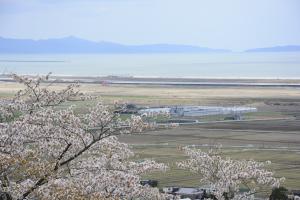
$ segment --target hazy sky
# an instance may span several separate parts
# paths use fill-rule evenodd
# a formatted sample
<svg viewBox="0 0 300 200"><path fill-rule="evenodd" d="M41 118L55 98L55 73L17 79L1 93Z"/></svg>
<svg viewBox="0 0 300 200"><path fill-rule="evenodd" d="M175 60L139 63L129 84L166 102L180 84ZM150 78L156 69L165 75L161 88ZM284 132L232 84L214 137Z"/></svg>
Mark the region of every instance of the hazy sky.
<svg viewBox="0 0 300 200"><path fill-rule="evenodd" d="M71 35L95 41L110 41L128 44L161 43L189 44L217 48L227 48L235 50L241 50L249 48L291 44L300 44L300 0L0 0L0 36L14 38L28 38L37 39L65 37Z"/></svg>

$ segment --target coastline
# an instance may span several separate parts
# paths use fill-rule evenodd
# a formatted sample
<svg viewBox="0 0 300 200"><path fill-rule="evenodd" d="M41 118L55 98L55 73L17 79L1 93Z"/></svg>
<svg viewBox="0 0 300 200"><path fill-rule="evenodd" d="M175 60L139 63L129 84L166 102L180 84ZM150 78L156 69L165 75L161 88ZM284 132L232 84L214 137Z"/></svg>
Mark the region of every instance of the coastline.
<svg viewBox="0 0 300 200"><path fill-rule="evenodd" d="M224 87L263 87L295 87L300 88L300 78L241 78L215 77L208 78L200 77L162 77L122 76L83 76L61 75L52 75L50 81L53 81L57 83L72 83L77 82L85 84L95 84L110 85L108 84L117 85L142 85L165 86L201 86ZM5 74L0 74L0 82L15 82L9 75ZM33 76L32 74L27 76Z"/></svg>

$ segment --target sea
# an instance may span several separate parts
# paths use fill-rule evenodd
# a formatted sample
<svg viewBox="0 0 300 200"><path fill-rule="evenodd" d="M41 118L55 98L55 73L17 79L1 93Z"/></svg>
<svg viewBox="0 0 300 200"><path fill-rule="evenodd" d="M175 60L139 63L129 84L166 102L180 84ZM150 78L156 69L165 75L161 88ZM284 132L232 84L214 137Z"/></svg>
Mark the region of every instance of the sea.
<svg viewBox="0 0 300 200"><path fill-rule="evenodd" d="M13 73L33 75L40 74L46 74L50 72L55 75L74 76L110 76L133 77L151 77L192 78L249 78L292 79L300 79L300 52L286 52L284 53L279 52L275 53L200 53L186 54L182 53L172 54L81 54L0 54L0 74L4 74Z"/></svg>

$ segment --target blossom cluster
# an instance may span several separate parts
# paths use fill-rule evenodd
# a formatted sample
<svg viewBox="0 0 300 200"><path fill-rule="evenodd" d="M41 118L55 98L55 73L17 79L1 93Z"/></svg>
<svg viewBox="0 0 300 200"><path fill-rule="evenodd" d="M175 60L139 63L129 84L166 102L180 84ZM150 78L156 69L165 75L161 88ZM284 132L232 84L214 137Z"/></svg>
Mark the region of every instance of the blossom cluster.
<svg viewBox="0 0 300 200"><path fill-rule="evenodd" d="M178 167L190 170L201 175L202 179L199 181L203 184L208 184L210 187L210 191L215 199L222 200L230 199L239 200L244 200L253 199L255 193L262 192L269 187L279 187L280 184L285 178L275 178L273 172L266 170L265 167L270 161L264 163L251 160L234 160L228 157L223 159L219 146L215 149L211 149L207 152L191 147L183 147L184 153L190 157L186 160L178 163ZM246 192L240 192L240 187L246 187L248 191Z"/></svg>
<svg viewBox="0 0 300 200"><path fill-rule="evenodd" d="M145 160L138 162L131 161L134 154L127 144L119 142L117 136L121 134L129 134L135 132L141 132L147 126L139 116L133 116L129 119L123 121L115 109L100 102L87 113L79 115L74 113L73 107L66 109L57 109L57 105L73 99L86 99L77 89L79 85L73 84L60 91L51 91L44 83L49 77L40 77L32 78L13 75L16 81L25 85L25 89L18 92L12 100L4 102L0 105L1 124L0 135L0 191L7 192L15 199L44 199L48 200L63 199L131 199L139 198L144 199L161 199L165 198L157 189L140 185L140 176L145 173L158 170L163 172L167 167L152 160Z"/></svg>

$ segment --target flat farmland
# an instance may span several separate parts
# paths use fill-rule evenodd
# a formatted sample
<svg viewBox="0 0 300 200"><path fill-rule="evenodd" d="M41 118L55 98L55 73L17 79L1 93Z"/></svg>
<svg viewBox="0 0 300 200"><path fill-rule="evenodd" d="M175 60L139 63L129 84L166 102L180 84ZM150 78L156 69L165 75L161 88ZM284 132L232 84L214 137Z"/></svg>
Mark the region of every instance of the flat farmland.
<svg viewBox="0 0 300 200"><path fill-rule="evenodd" d="M199 183L199 178L193 174L177 169L175 165L177 161L184 158L184 154L179 150L181 146L194 145L200 148L207 149L216 144L222 144L224 153L224 156L229 156L238 159L252 159L262 161L270 160L272 163L271 167L276 172L276 176L281 177L286 177L285 187L294 188L298 188L300 183L300 133L295 131L272 131L241 129L221 129L210 127L210 129L199 126L182 126L176 129L160 130L150 132L140 135L123 136L119 139L132 145L140 158L151 158L170 164L170 171L164 174L155 174L149 177L160 180L161 185L187 185L191 186Z"/></svg>
<svg viewBox="0 0 300 200"><path fill-rule="evenodd" d="M193 125L184 125L174 129L160 129L136 135L121 136L120 140L130 144L136 153L136 159L151 158L168 164L170 168L166 173L154 173L145 177L159 180L159 187L169 185L192 186L199 185L200 177L187 171L177 169L176 162L185 158L184 154L180 150L180 146L195 145L200 148L207 149L216 144L223 144L224 155L239 159L253 159L261 161L272 160L271 169L275 171L277 177L286 176L285 186L291 189L300 189L300 89L291 87L233 87L191 86L160 86L138 85L118 85L84 84L80 87L82 91L96 96L100 96L103 101L109 104L116 100L127 103L131 103L141 106L197 105L210 106L249 106L257 108L257 112L244 114L241 121L224 120L223 116L209 116L196 118L201 123ZM14 83L2 82L0 86L0 98L8 98L21 87ZM92 101L86 103L76 102L78 111L83 112L91 105L96 102ZM63 88L66 84L55 84L51 86L54 90Z"/></svg>

